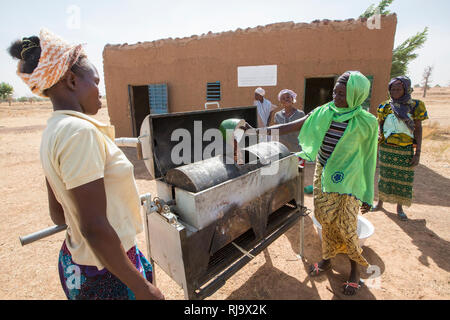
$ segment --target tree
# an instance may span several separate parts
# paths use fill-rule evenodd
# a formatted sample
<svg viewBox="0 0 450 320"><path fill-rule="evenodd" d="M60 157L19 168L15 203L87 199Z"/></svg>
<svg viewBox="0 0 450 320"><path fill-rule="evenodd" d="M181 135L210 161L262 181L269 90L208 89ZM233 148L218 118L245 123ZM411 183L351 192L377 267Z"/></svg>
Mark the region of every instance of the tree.
<svg viewBox="0 0 450 320"><path fill-rule="evenodd" d="M391 72L391 78L393 78L402 75L406 75L408 70L408 64L412 61L417 58L418 54L414 52L422 47L427 39L428 31L428 27L424 27L426 28L421 32L419 32L415 35L409 38L402 43L393 50L393 54Z"/></svg>
<svg viewBox="0 0 450 320"><path fill-rule="evenodd" d="M392 64L391 71L391 78L393 78L402 75L406 75L408 70L408 64L412 61L417 58L418 54L415 53L415 51L422 47L427 40L428 32L428 26L423 31L416 34L407 39L393 50ZM392 4L394 0L382 0L376 7L373 3L359 18L369 18L377 14L386 15L391 13L387 8Z"/></svg>
<svg viewBox="0 0 450 320"><path fill-rule="evenodd" d="M14 90L12 86L7 83L3 82L1 82L0 85L0 99L6 99L10 96L11 96Z"/></svg>
<svg viewBox="0 0 450 320"><path fill-rule="evenodd" d="M426 93L428 88L429 88L429 84L432 80L430 78L431 75L433 70L433 66L427 66L424 71L423 76L423 80L424 90L423 97L426 97Z"/></svg>
<svg viewBox="0 0 450 320"><path fill-rule="evenodd" d="M369 18L375 15L376 14L387 15L391 13L390 11L385 9L390 5L391 5L394 0L382 0L379 4L379 5L375 7L374 3L368 8L366 10L361 16L360 14L360 18Z"/></svg>

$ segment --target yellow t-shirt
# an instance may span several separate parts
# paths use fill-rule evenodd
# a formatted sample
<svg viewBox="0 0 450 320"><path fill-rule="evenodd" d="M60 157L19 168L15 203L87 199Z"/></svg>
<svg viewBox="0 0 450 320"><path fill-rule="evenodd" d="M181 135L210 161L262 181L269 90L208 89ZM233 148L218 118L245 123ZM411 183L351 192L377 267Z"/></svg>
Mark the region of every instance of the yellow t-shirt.
<svg viewBox="0 0 450 320"><path fill-rule="evenodd" d="M103 178L107 201L107 219L119 237L126 252L136 244L136 235L143 231L140 201L136 183L134 177L134 167L114 142L114 127L106 125L80 112L63 110L54 112L48 121L42 137L40 152L41 161L45 175L57 199L61 204L64 210L65 221L68 227L66 234L66 244L72 255L73 261L78 264L96 266L99 270L104 268L80 232L79 215L72 196L69 190L96 180Z"/></svg>
<svg viewBox="0 0 450 320"><path fill-rule="evenodd" d="M400 146L407 146L413 144L413 138L406 134L402 133L395 134L395 132L387 138L386 142L390 144L394 144ZM413 113L411 115L412 120L418 120L422 121L428 119L428 114L424 102L419 100L412 100L414 104L415 108ZM386 119L389 114L393 114L389 101L385 101L378 107L377 118L380 123ZM384 136L382 140L384 142Z"/></svg>

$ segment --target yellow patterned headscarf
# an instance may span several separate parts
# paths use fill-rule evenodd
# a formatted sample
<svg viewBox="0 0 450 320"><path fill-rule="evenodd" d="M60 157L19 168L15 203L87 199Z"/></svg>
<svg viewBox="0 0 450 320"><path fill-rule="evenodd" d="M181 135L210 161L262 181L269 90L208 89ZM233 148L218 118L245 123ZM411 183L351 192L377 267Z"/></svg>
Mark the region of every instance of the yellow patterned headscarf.
<svg viewBox="0 0 450 320"><path fill-rule="evenodd" d="M43 97L45 97L44 91L50 88L59 81L78 59L83 52L82 45L71 45L61 38L44 28L40 32L40 39L41 55L37 66L34 71L30 74L20 72L20 65L22 61L19 62L17 73L22 80L28 85L33 93Z"/></svg>

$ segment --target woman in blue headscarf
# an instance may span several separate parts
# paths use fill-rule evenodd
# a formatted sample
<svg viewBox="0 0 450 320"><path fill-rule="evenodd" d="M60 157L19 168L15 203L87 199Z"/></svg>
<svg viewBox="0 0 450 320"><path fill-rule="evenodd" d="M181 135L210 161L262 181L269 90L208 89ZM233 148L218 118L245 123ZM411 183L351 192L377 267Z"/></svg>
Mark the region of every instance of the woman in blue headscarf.
<svg viewBox="0 0 450 320"><path fill-rule="evenodd" d="M407 220L407 217L403 210L403 205L410 206L412 201L413 191L414 167L418 165L420 159L422 140L422 121L428 119L428 115L424 103L411 97L412 89L410 79L404 76L400 76L392 79L389 84L389 88L390 100L386 101L379 106L378 111L378 118L380 129L379 148L380 152L379 156L380 174L378 186L379 194L379 202L373 210L381 210L384 202L394 203L397 204L397 214L401 220Z"/></svg>

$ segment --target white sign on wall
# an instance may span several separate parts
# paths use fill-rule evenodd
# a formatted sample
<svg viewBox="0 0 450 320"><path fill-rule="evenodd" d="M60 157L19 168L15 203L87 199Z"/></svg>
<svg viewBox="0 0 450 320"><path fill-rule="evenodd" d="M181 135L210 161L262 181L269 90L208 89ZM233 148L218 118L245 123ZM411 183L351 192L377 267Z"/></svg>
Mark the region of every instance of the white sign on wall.
<svg viewBox="0 0 450 320"><path fill-rule="evenodd" d="M260 66L242 66L237 68L238 80L238 87L244 87L267 86L277 86L277 65L262 65Z"/></svg>

